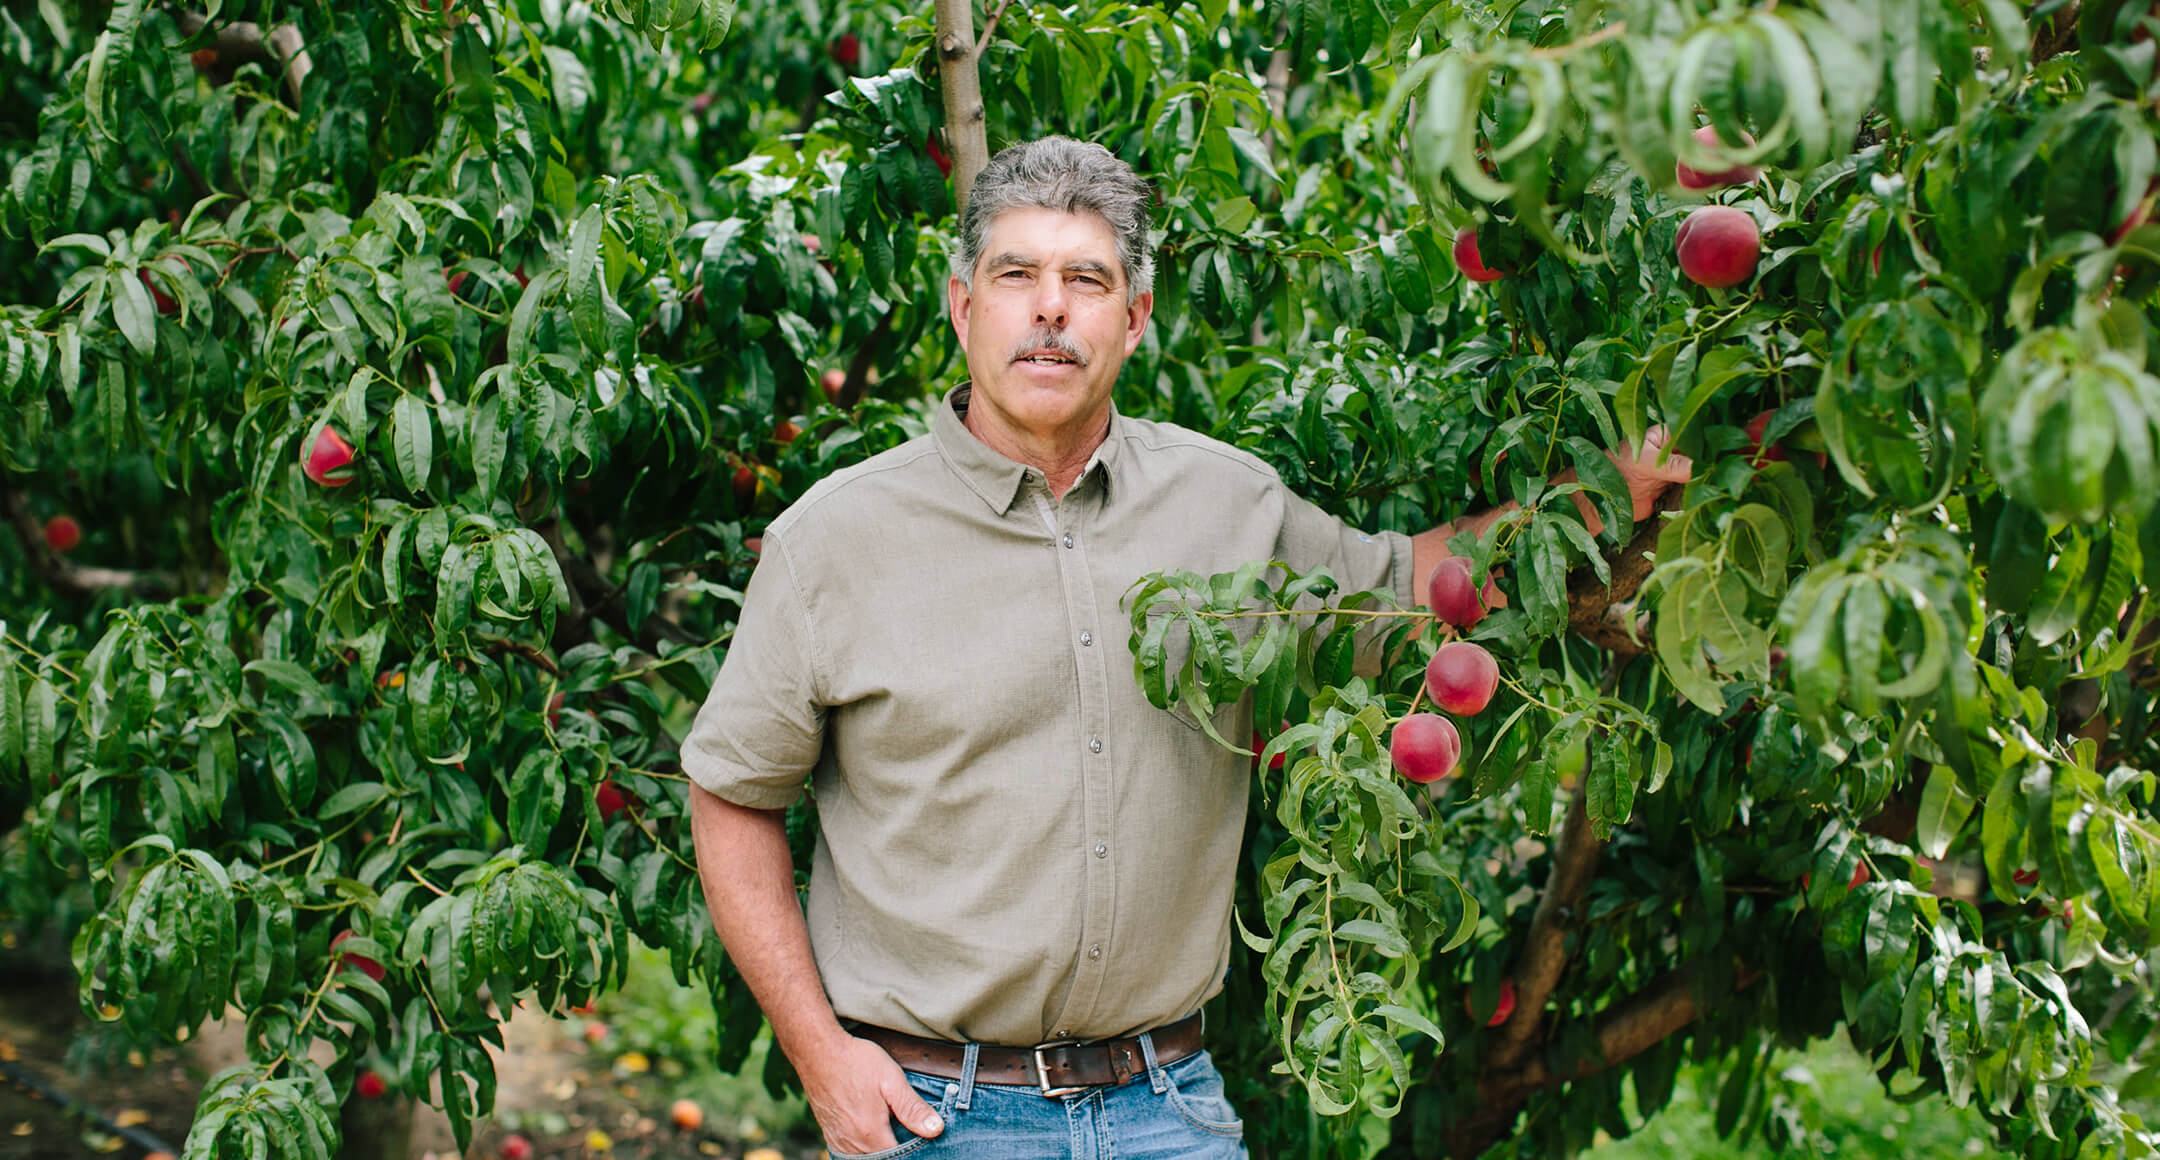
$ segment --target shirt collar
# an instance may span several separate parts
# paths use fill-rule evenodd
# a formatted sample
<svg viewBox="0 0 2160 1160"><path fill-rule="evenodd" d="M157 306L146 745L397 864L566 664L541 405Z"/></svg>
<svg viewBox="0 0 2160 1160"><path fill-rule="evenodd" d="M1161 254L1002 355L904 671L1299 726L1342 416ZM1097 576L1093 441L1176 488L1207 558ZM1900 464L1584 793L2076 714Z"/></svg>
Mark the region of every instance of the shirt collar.
<svg viewBox="0 0 2160 1160"><path fill-rule="evenodd" d="M1041 474L1002 455L977 438L965 425L963 418L971 393L971 384L963 383L947 394L933 419L932 428L940 453L966 484L996 513L1003 517L1017 499L1030 474L1039 479ZM1106 438L1092 455L1075 486L1094 475L1108 497L1110 474L1125 423L1113 403Z"/></svg>

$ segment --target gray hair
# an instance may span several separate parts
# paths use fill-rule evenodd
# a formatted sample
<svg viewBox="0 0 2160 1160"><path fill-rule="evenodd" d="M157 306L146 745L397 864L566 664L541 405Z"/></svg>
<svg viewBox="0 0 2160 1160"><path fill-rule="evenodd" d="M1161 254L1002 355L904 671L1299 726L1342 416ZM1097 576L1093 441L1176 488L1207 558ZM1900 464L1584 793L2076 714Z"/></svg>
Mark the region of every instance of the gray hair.
<svg viewBox="0 0 2160 1160"><path fill-rule="evenodd" d="M1061 136L1052 136L1009 146L994 156L976 178L962 222L959 245L950 262L954 278L971 281L994 219L1010 209L1037 208L1069 213L1094 212L1107 223L1117 238L1119 255L1127 285L1128 300L1151 290L1155 261L1147 239L1152 190L1125 162L1100 145Z"/></svg>

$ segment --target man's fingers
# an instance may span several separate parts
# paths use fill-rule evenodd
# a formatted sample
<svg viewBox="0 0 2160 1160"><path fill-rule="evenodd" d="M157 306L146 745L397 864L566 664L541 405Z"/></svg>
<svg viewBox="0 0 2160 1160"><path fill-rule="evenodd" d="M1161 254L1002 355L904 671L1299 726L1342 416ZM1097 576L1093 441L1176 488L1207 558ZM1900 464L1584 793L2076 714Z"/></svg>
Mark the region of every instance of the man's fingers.
<svg viewBox="0 0 2160 1160"><path fill-rule="evenodd" d="M1661 463L1659 458L1669 440L1669 432L1664 426L1655 426L1646 431L1641 452L1635 459L1641 469L1651 477L1675 483L1688 481L1692 470L1692 462L1688 457L1676 454L1665 456Z"/></svg>
<svg viewBox="0 0 2160 1160"><path fill-rule="evenodd" d="M884 1090L887 1103L894 1117L920 1137L934 1137L942 1132L944 1124L940 1116L902 1079L885 1083Z"/></svg>

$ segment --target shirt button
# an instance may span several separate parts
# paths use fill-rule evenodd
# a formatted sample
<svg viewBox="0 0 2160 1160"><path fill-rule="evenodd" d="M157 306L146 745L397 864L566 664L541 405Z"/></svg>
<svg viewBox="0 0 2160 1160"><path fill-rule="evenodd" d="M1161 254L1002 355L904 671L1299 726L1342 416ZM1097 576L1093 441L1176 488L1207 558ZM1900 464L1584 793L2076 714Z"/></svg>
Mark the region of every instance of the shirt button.
<svg viewBox="0 0 2160 1160"><path fill-rule="evenodd" d="M1075 543L1074 537L1069 533L1063 535L1062 540L1062 546L1068 549L1073 548Z"/></svg>
<svg viewBox="0 0 2160 1160"><path fill-rule="evenodd" d="M1088 956L1091 960L1100 959L1102 953L1101 948L1098 944L1090 947L1088 951Z"/></svg>
<svg viewBox="0 0 2160 1160"><path fill-rule="evenodd" d="M1099 843L1094 846L1093 851L1096 857L1103 858L1107 856L1107 845Z"/></svg>
<svg viewBox="0 0 2160 1160"><path fill-rule="evenodd" d="M1083 647L1091 647L1093 643L1092 633L1088 631L1083 631L1079 638L1080 642Z"/></svg>
<svg viewBox="0 0 2160 1160"><path fill-rule="evenodd" d="M1060 1039L1068 1038L1070 1034L1069 1029L1061 1029L1056 1030L1053 1034L1053 1038Z"/></svg>
<svg viewBox="0 0 2160 1160"><path fill-rule="evenodd" d="M1092 753L1100 754L1103 750L1103 744L1100 737L1090 739L1089 744L1089 748Z"/></svg>

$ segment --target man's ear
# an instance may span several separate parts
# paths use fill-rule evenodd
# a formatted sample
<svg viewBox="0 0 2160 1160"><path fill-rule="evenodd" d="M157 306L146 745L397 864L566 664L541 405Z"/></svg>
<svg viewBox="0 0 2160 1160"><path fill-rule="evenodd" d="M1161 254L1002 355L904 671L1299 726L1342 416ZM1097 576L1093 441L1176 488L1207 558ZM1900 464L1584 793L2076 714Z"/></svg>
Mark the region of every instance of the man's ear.
<svg viewBox="0 0 2160 1160"><path fill-rule="evenodd" d="M1136 295L1128 305L1128 327L1125 338L1125 355L1129 357L1136 349L1144 334L1152 311L1153 295L1152 291Z"/></svg>
<svg viewBox="0 0 2160 1160"><path fill-rule="evenodd" d="M960 346L964 350L967 344L969 319L968 314L971 298L969 285L956 276L950 276L946 287L949 317Z"/></svg>

